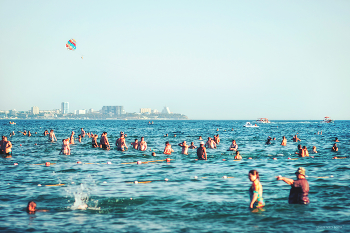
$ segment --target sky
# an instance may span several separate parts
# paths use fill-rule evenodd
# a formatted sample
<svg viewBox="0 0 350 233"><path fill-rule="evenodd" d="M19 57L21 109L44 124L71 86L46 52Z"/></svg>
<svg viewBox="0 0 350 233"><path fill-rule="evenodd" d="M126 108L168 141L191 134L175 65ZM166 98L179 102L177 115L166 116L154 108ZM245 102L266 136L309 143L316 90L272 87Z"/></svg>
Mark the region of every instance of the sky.
<svg viewBox="0 0 350 233"><path fill-rule="evenodd" d="M167 105L172 112L186 115L191 119L243 120L264 117L274 120L321 120L327 115L336 120L350 120L350 1L343 0L325 1L268 1L223 1L188 0L184 1L116 1L87 1L54 1L0 0L0 65L1 95L0 110L29 110L33 106L38 106L40 110L60 109L61 102L69 102L71 112L80 109L100 110L104 106L124 106L125 112L139 112L140 108L149 108L161 110ZM77 42L77 49L73 52L65 48L66 42L73 37Z"/></svg>

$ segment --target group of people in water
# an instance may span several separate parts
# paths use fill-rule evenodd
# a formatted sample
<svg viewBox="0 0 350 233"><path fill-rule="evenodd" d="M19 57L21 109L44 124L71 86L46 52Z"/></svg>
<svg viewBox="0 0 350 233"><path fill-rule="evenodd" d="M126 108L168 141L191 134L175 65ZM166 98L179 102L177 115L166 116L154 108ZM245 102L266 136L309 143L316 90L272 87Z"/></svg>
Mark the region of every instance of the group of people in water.
<svg viewBox="0 0 350 233"><path fill-rule="evenodd" d="M309 190L309 185L306 179L306 172L305 168L299 167L295 173L296 175L296 180L280 176L277 176L276 179L284 182L291 186L288 203L292 204L306 204L310 203L308 196ZM91 142L92 148L101 148L106 150L110 150L111 146L108 140L107 132L102 133L98 144L98 134L88 133L81 127L79 136L75 139L75 134L74 130L69 137L62 140L62 148L59 154L70 155L71 152L70 145L75 144L76 139L81 142L84 137L91 138ZM216 149L220 142L219 134L213 136L213 138L209 137L205 143L200 135L199 139L200 143L198 149L192 141L189 146L185 140L177 145L182 148L181 154L188 155L189 149L197 149L197 160L207 160L207 149ZM263 188L259 178L259 172L256 170L249 170L248 177L252 184L249 190L250 199L249 208L260 208L265 206L265 202L263 198ZM0 151L4 156L11 157L12 151L12 145L6 136L2 136L2 140L0 142ZM125 151L129 149L126 142L127 135L121 131L115 143L116 150L121 151ZM148 149L147 144L143 136L140 140L136 139L130 143L132 148L136 150L145 151ZM243 159L239 152L236 140L233 140L227 151L234 151L236 154L234 158L236 160ZM306 146L298 145L298 151L294 153L301 157L308 157L309 153ZM50 142L58 141L52 128L50 132L46 129L43 136L48 136ZM27 213L34 213L38 211L36 208L36 202L30 201L27 207ZM169 141L166 141L163 154L170 155L174 151ZM266 145L270 145L276 138L272 138L269 136L266 141ZM287 146L287 140L284 135L282 138L281 146ZM296 134L292 139L293 142L299 142L301 141ZM333 144L332 151L339 151L336 143ZM22 133L25 136L31 136L31 133L24 130ZM316 146L313 146L312 153L317 153ZM335 142L339 142L338 138L335 138ZM151 154L155 157L155 151ZM15 135L13 131L10 136ZM167 138L168 134L163 136ZM39 210L43 212L48 210Z"/></svg>

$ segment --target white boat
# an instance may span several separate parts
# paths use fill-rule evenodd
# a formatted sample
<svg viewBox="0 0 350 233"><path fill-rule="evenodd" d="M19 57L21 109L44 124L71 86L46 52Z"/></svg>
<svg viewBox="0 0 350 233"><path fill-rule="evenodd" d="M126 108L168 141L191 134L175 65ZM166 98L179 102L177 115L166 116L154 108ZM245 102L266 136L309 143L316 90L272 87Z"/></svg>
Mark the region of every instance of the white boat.
<svg viewBox="0 0 350 233"><path fill-rule="evenodd" d="M250 122L246 122L246 124L242 127L259 127L259 126L255 124L256 125L252 125Z"/></svg>
<svg viewBox="0 0 350 233"><path fill-rule="evenodd" d="M330 117L326 116L323 121L320 122L323 123L334 123L334 119L333 121Z"/></svg>
<svg viewBox="0 0 350 233"><path fill-rule="evenodd" d="M267 119L269 118L258 118L257 122L262 123L269 123L271 122Z"/></svg>

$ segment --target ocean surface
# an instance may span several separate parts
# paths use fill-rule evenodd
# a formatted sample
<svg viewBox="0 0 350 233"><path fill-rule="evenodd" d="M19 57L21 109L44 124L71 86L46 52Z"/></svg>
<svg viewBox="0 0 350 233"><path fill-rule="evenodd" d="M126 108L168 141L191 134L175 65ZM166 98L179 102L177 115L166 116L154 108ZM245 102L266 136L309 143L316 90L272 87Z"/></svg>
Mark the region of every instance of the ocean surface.
<svg viewBox="0 0 350 233"><path fill-rule="evenodd" d="M259 124L259 128L242 128L246 121L156 121L150 126L147 121L81 120L17 120L15 125L8 124L8 120L0 120L0 134L9 136L13 130L16 134L8 139L13 143L13 158L0 158L0 232L201 232L264 232L268 231L283 232L350 232L350 167L349 163L350 135L350 121L336 121L332 124L323 124L318 121L274 121L269 124ZM276 181L275 176L280 175L295 179L294 173L300 166L305 167L310 188L309 196L311 203L307 205L289 205L288 200L290 186L282 181ZM91 147L91 139L85 137L81 142L71 146L71 155L59 155L63 139L69 137L73 130L78 136L81 127L100 136L103 131L108 132L108 138L113 147L108 151ZM196 150L189 150L189 155L181 155L181 147L176 145L184 140L199 146L198 136L202 136L204 140L219 133L221 141L217 149L208 149L208 161L196 161ZM258 170L263 188L263 197L267 205L259 211L249 209L249 197L248 190L251 185L247 173L252 169ZM115 142L120 131L126 132L128 145L136 139L144 136L149 148L146 152L137 151L130 148L125 153L115 150ZM234 161L234 154L227 151L233 139L237 140L238 148L243 158L241 161ZM38 209L46 209L50 212L39 212L30 215L25 211L27 203L32 200L36 201ZM295 154L298 144L305 145L313 158L298 158ZM58 142L53 144L42 133L46 130L54 129ZM175 151L170 157L162 154L166 140L170 142ZM335 137L339 137L338 152L331 152ZM271 145L264 145L268 136L277 138ZM31 130L32 137L23 136L18 131ZM292 136L298 133L301 143L292 142ZM279 146L284 135L288 141L286 147ZM317 146L318 154L311 154L312 146ZM161 161L140 164L132 163L138 161L146 162L155 160ZM85 210L78 207L84 204L88 206ZM45 162L54 163L50 166L44 166ZM334 156L347 158L333 160ZM163 161L167 158L172 158L171 162ZM152 151L156 153L156 157L151 156ZM45 186L58 184L62 186Z"/></svg>

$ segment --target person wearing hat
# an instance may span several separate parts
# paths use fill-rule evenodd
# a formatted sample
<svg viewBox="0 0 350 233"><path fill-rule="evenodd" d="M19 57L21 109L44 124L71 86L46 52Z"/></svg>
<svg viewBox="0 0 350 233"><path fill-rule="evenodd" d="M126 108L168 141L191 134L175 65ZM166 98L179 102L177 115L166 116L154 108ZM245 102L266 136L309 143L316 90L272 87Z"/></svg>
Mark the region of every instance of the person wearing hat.
<svg viewBox="0 0 350 233"><path fill-rule="evenodd" d="M204 146L205 143L202 141L201 143L200 141L200 146L197 150L197 154L198 160L207 160L207 156L206 149Z"/></svg>
<svg viewBox="0 0 350 233"><path fill-rule="evenodd" d="M310 202L308 196L309 190L309 186L308 182L305 178L305 172L306 174L305 168L301 167L299 167L297 171L295 173L297 177L297 180L295 180L280 176L277 176L277 180L281 180L285 182L290 185L291 185L291 188L289 196L289 201L288 199L289 204L309 204Z"/></svg>

